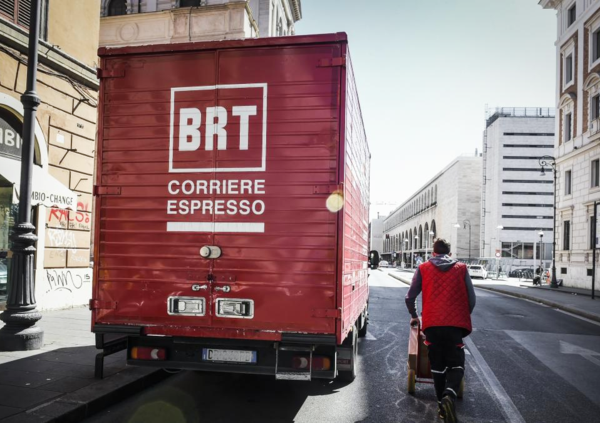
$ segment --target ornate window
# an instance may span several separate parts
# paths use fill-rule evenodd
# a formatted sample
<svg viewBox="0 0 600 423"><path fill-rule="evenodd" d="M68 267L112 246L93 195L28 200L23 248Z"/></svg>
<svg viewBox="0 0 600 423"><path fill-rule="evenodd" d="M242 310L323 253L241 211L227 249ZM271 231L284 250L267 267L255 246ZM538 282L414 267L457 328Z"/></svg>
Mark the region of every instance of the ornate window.
<svg viewBox="0 0 600 423"><path fill-rule="evenodd" d="M117 16L126 15L127 13L127 4L126 0L111 0L108 6L107 12L107 16Z"/></svg>

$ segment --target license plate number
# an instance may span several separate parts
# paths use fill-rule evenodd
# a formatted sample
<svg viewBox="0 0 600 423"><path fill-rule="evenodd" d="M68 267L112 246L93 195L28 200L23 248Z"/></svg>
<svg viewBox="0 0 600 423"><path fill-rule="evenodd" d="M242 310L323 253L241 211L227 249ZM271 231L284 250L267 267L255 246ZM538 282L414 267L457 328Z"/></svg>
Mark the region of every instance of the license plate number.
<svg viewBox="0 0 600 423"><path fill-rule="evenodd" d="M240 363L257 363L257 355L256 351L231 350L219 349L214 349L204 348L202 351L202 357L203 361L223 362Z"/></svg>

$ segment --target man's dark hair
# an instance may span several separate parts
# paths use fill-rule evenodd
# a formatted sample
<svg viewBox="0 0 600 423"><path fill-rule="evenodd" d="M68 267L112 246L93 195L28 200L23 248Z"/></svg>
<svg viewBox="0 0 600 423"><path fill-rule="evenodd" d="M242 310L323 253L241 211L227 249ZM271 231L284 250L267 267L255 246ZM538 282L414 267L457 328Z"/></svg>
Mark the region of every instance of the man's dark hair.
<svg viewBox="0 0 600 423"><path fill-rule="evenodd" d="M433 250L435 254L445 255L450 253L451 247L450 242L445 239L441 238L439 238L434 242L433 246Z"/></svg>

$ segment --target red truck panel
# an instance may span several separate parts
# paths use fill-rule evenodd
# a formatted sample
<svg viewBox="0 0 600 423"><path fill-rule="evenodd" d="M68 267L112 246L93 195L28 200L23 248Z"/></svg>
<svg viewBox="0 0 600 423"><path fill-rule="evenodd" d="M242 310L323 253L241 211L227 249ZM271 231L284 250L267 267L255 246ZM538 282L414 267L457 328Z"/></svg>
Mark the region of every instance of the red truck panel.
<svg viewBox="0 0 600 423"><path fill-rule="evenodd" d="M339 343L363 309L368 295L366 280L368 195L368 152L344 34L317 36L101 49L101 78L94 251L95 263L93 324L143 326L146 334L277 340L283 331L337 335ZM254 301L254 318L247 319L216 317L215 305L218 298L247 299ZM167 300L170 295L205 298L207 313L203 316L168 315ZM332 193L342 192L346 201L341 212L331 212L325 204ZM201 258L199 251L204 246L218 246L223 254L217 259ZM230 292L218 291L228 285Z"/></svg>

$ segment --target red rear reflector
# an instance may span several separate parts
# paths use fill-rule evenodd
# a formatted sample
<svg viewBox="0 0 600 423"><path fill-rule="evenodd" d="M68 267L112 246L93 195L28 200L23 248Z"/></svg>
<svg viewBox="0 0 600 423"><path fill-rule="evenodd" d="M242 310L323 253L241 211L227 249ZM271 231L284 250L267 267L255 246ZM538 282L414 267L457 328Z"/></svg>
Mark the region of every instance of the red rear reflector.
<svg viewBox="0 0 600 423"><path fill-rule="evenodd" d="M330 358L321 356L313 356L312 361L312 370L320 370L322 371L331 369L331 362ZM294 356L292 362L292 367L295 369L308 369L310 361L310 357L304 356Z"/></svg>
<svg viewBox="0 0 600 423"><path fill-rule="evenodd" d="M131 358L141 360L166 360L166 351L164 348L148 347L133 347L131 350Z"/></svg>

